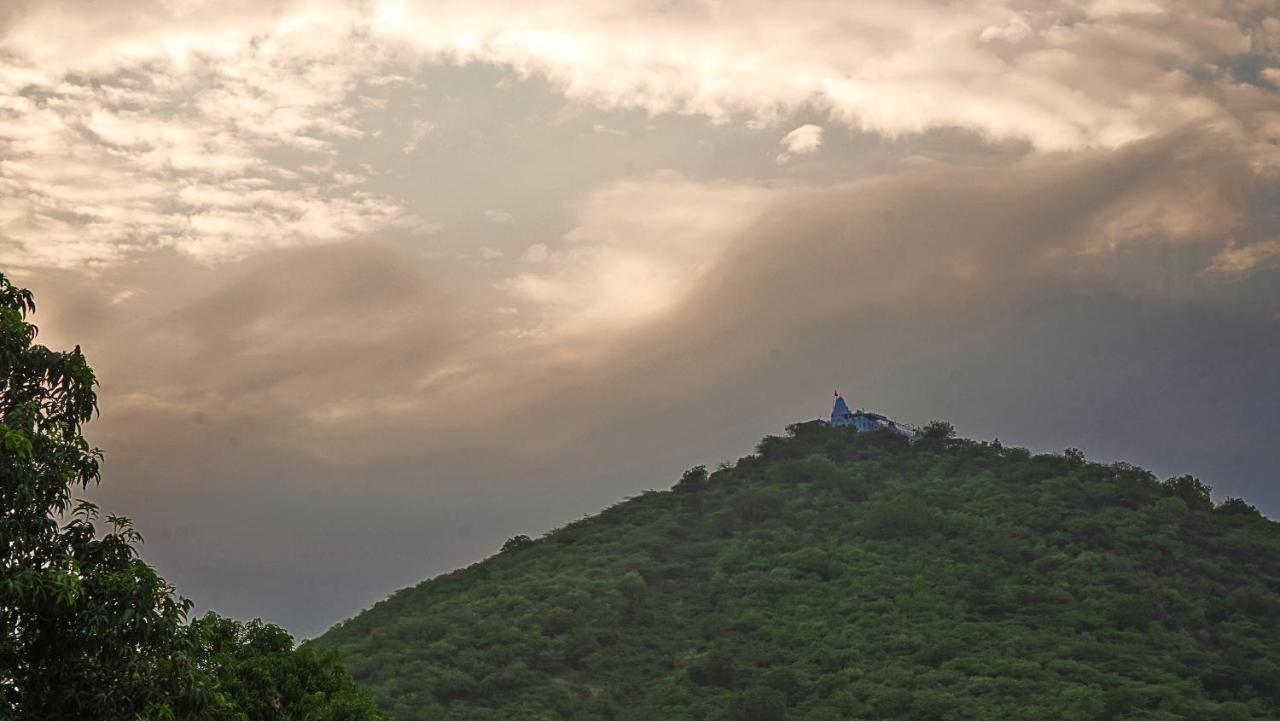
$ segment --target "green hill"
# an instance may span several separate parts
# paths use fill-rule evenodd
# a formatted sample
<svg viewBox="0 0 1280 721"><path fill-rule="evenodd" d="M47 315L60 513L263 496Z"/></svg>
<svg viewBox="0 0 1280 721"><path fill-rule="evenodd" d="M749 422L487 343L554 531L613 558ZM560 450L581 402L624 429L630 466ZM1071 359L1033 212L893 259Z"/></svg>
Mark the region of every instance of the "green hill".
<svg viewBox="0 0 1280 721"><path fill-rule="evenodd" d="M403 590L313 642L339 651L354 677L372 687L376 701L396 719L689 719L757 721L863 719L996 721L1061 719L1280 719L1280 527L1239 499L1213 504L1207 488L1189 476L1161 482L1137 466L1089 463L1077 452L1033 456L1023 449L947 438L945 424L937 424L914 446L896 436L803 424L761 442L757 453L709 474L694 468L668 492L648 492L532 541L519 536L488 560Z"/></svg>

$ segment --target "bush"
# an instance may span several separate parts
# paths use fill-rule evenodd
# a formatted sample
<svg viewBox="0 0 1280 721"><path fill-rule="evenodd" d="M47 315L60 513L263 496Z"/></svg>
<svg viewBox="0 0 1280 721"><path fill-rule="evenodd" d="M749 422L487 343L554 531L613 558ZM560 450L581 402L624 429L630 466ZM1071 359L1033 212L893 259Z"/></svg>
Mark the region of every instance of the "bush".
<svg viewBox="0 0 1280 721"><path fill-rule="evenodd" d="M767 687L749 689L739 694L729 715L729 719L733 721L783 721L787 714L787 703L785 695L781 691Z"/></svg>
<svg viewBox="0 0 1280 721"><path fill-rule="evenodd" d="M1140 596L1124 596L1109 600L1106 611L1108 619L1116 628L1124 630L1146 630L1155 616L1155 612L1152 599Z"/></svg>
<svg viewBox="0 0 1280 721"><path fill-rule="evenodd" d="M1198 479L1190 475L1183 475L1166 480L1162 485L1171 493L1185 502L1190 510L1210 510L1214 507L1211 498L1211 487L1203 483Z"/></svg>
<svg viewBox="0 0 1280 721"><path fill-rule="evenodd" d="M689 679L696 684L703 686L714 686L727 688L731 686L736 676L736 665L733 657L727 650L717 649L696 657L686 670Z"/></svg>
<svg viewBox="0 0 1280 721"><path fill-rule="evenodd" d="M786 563L794 570L804 574L810 574L826 581L836 577L836 568L828 553L818 548L806 548L792 554L786 558Z"/></svg>
<svg viewBox="0 0 1280 721"><path fill-rule="evenodd" d="M648 586L641 574L635 570L631 570L624 575L617 586L622 598L624 616L628 618L634 618L643 607L648 594Z"/></svg>
<svg viewBox="0 0 1280 721"><path fill-rule="evenodd" d="M774 489L753 489L741 493L732 503L733 510L737 518L746 523L751 524L781 517L784 505L784 496L778 491Z"/></svg>
<svg viewBox="0 0 1280 721"><path fill-rule="evenodd" d="M803 674L791 666L781 666L769 670L764 676L764 685L783 693L788 704L795 703L803 699L807 692Z"/></svg>
<svg viewBox="0 0 1280 721"><path fill-rule="evenodd" d="M709 476L705 465L698 465L684 472L680 480L675 484L674 489L680 491L692 491L701 489L706 486Z"/></svg>
<svg viewBox="0 0 1280 721"><path fill-rule="evenodd" d="M868 510L860 525L863 534L875 538L891 538L901 536L922 536L937 530L940 526L940 520L933 511L915 499L901 498L875 505Z"/></svg>
<svg viewBox="0 0 1280 721"><path fill-rule="evenodd" d="M542 634L551 637L562 635L568 632L576 625L577 617L573 612L566 608L556 607L545 615L541 623Z"/></svg>
<svg viewBox="0 0 1280 721"><path fill-rule="evenodd" d="M919 430L917 438L931 440L948 440L954 438L956 434L955 428L951 423L939 420L935 420L927 424Z"/></svg>
<svg viewBox="0 0 1280 721"><path fill-rule="evenodd" d="M528 535L520 534L508 539L502 546L500 552L505 553L522 549L534 545L535 542Z"/></svg>
<svg viewBox="0 0 1280 721"><path fill-rule="evenodd" d="M1216 513L1224 515L1243 516L1260 517L1261 515L1257 508L1242 499L1233 497L1227 499L1221 503L1214 509Z"/></svg>

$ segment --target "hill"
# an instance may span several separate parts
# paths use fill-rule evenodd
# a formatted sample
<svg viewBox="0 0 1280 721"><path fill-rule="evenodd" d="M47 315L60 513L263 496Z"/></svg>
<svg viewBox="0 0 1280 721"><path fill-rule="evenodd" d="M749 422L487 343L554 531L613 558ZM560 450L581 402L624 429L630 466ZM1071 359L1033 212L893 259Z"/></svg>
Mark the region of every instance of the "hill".
<svg viewBox="0 0 1280 721"><path fill-rule="evenodd" d="M398 592L312 643L338 650L354 677L372 687L376 702L398 720L461 719L951 720L1194 719L1225 721L1280 718L1280 527L1237 498L1214 505L1207 487L1189 476L1159 482L1143 468L1087 462L1078 451L1034 456L1023 449L950 438L946 424L934 424L916 445L891 434L802 424L762 441L756 453L710 474L693 468L668 492L648 492L533 541L519 536L483 562Z"/></svg>

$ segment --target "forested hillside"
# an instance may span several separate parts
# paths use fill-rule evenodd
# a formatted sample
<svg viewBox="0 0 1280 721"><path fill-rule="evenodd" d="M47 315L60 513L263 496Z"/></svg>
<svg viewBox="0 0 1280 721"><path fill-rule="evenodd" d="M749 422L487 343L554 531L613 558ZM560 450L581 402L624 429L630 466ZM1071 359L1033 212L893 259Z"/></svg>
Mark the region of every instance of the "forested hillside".
<svg viewBox="0 0 1280 721"><path fill-rule="evenodd" d="M1280 719L1280 528L1240 499L1214 504L1205 485L1188 476L1160 482L1140 467L1088 463L1079 452L1033 456L1023 449L950 438L946 424L935 424L915 446L898 437L804 424L762 442L757 453L712 473L693 468L668 492L649 492L534 540L516 537L491 559L399 592L312 643L337 649L356 678L372 687L378 704L399 721L434 719L687 719L763 721L778 719L1012 720L1179 719Z"/></svg>

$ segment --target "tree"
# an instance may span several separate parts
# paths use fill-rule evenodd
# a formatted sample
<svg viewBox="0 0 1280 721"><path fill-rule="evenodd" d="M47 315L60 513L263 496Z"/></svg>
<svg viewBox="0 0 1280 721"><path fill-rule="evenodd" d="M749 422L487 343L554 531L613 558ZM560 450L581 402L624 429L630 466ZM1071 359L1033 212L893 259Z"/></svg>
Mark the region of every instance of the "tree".
<svg viewBox="0 0 1280 721"><path fill-rule="evenodd" d="M955 438L956 434L955 428L951 423L939 420L935 420L922 427L919 432L919 437L923 439L942 440L947 440Z"/></svg>
<svg viewBox="0 0 1280 721"><path fill-rule="evenodd" d="M686 471L682 475L681 479L675 484L674 488L678 490L697 490L706 486L709 476L705 465L697 465Z"/></svg>
<svg viewBox="0 0 1280 721"><path fill-rule="evenodd" d="M184 663L185 649L179 629L190 604L138 557L135 547L142 539L125 517L107 516L108 532L98 537L98 507L86 502L73 503L73 493L98 482L101 452L87 443L80 428L96 411L95 376L81 351L59 352L33 343L38 330L26 318L35 308L31 293L0 275L0 540L0 716L22 718L68 718L129 719L178 711L191 712L211 700Z"/></svg>
<svg viewBox="0 0 1280 721"><path fill-rule="evenodd" d="M786 696L780 691L773 688L763 687L755 687L747 690L739 694L732 710L728 717L732 721L785 721L787 707Z"/></svg>
<svg viewBox="0 0 1280 721"><path fill-rule="evenodd" d="M224 702L215 717L229 721L376 721L384 718L376 709L367 692L355 683L338 661L337 652L304 646L295 650L293 638L280 627L257 620L241 623L210 612L191 623L188 632L196 651L200 671L212 678Z"/></svg>
<svg viewBox="0 0 1280 721"><path fill-rule="evenodd" d="M648 594L648 586L642 575L638 571L632 570L624 574L618 585L618 589L622 598L624 618L635 619L642 609Z"/></svg>
<svg viewBox="0 0 1280 721"><path fill-rule="evenodd" d="M1211 495L1212 488L1191 475L1183 475L1166 480L1163 485L1175 495L1183 500L1191 510L1211 510L1213 506Z"/></svg>
<svg viewBox="0 0 1280 721"><path fill-rule="evenodd" d="M255 621L246 625L209 615L189 626L184 624L191 604L137 555L142 538L125 516L106 515L107 530L100 535L98 506L73 496L99 482L102 454L85 440L80 427L96 413L95 376L81 351L59 352L34 344L37 330L26 318L35 309L32 296L0 275L0 720L91 719L105 721L291 721L377 721L384 719L341 667L334 652L293 648L293 639L281 629Z"/></svg>
<svg viewBox="0 0 1280 721"><path fill-rule="evenodd" d="M514 551L534 545L534 541L527 535L521 533L506 540L501 548L501 552L505 553Z"/></svg>
<svg viewBox="0 0 1280 721"><path fill-rule="evenodd" d="M727 688L732 685L736 675L736 665L733 655L725 649L715 649L694 659L686 670L690 680L699 685L706 686L715 686Z"/></svg>

